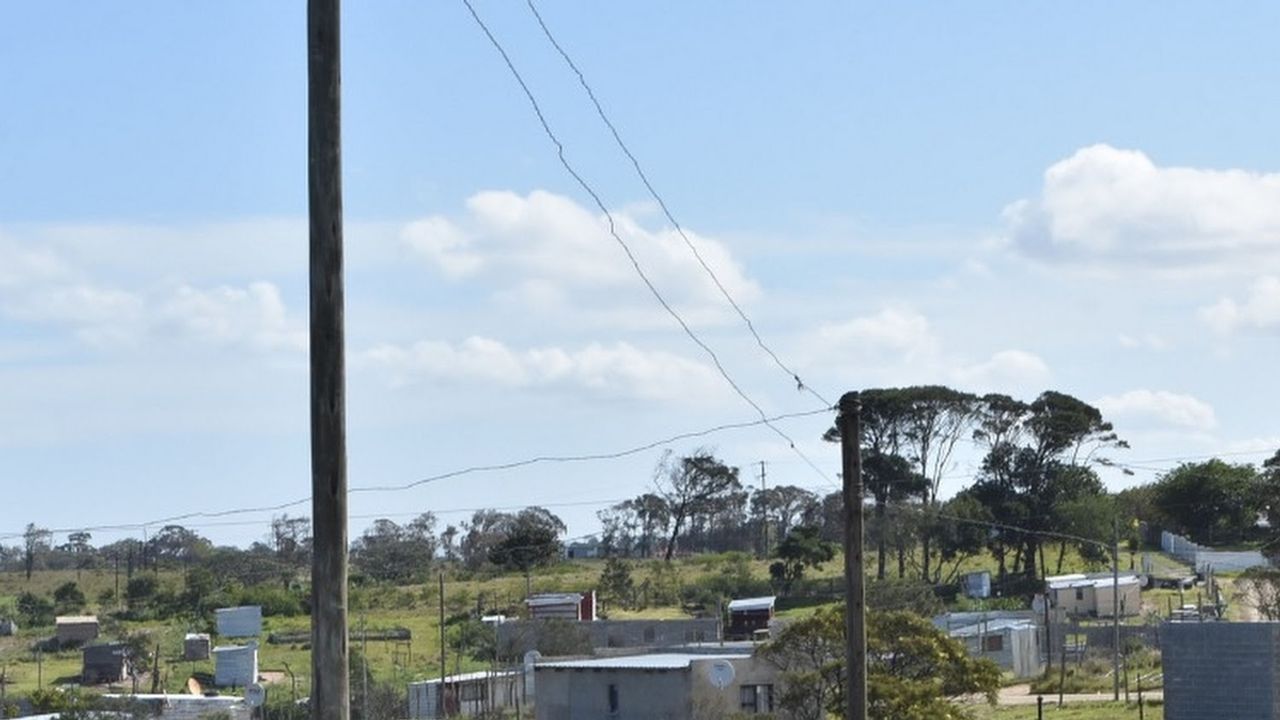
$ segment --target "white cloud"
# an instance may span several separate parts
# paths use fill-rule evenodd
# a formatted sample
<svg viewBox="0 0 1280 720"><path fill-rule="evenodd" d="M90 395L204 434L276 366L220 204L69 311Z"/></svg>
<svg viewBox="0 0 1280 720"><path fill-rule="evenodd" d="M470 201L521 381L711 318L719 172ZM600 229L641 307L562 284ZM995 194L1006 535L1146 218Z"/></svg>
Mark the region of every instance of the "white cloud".
<svg viewBox="0 0 1280 720"><path fill-rule="evenodd" d="M723 381L711 368L676 355L658 351L644 351L624 342L607 345L592 343L574 351L552 346L517 351L494 339L473 336L457 344L439 341L422 341L409 346L383 344L362 353L360 359L364 364L388 370L396 384L408 384L419 380L494 384L514 388L564 387L587 390L603 396L619 396L653 400L693 401L724 396Z"/></svg>
<svg viewBox="0 0 1280 720"><path fill-rule="evenodd" d="M1047 385L1051 376L1050 368L1038 355L1022 350L1011 349L997 352L985 361L957 368L951 373L956 383L963 388L975 391L983 391L1036 393Z"/></svg>
<svg viewBox="0 0 1280 720"><path fill-rule="evenodd" d="M1040 196L1012 203L1004 211L1011 243L1026 252L1047 258L1086 262L1117 263L1197 270L1244 270L1264 259L1273 263L1280 260L1280 174L1158 166L1143 152L1094 144L1051 166L1045 173Z"/></svg>
<svg viewBox="0 0 1280 720"><path fill-rule="evenodd" d="M1280 278L1273 276L1265 276L1256 280L1250 287L1246 300L1240 301L1230 298L1224 298L1212 305L1201 308L1199 312L1201 319L1217 332L1227 335L1241 329L1266 330L1280 328Z"/></svg>
<svg viewBox="0 0 1280 720"><path fill-rule="evenodd" d="M932 356L937 350L938 343L927 317L909 308L886 307L873 315L857 317L845 322L824 324L816 331L813 350L828 357L845 358L891 355L894 360L911 360Z"/></svg>
<svg viewBox="0 0 1280 720"><path fill-rule="evenodd" d="M477 193L468 199L466 216L456 219L434 216L409 223L401 232L402 243L450 277L479 279L496 286L495 295L507 300L535 287L540 298L554 297L569 304L557 305L557 310L586 308L598 311L641 300L648 315L659 313L626 254L610 234L607 219L562 196L538 190L524 196L503 190ZM613 212L614 230L625 241L648 277L677 309L699 323L727 319L729 307L717 287L698 263L678 233L671 229L651 230L641 225L634 210ZM686 235L726 289L739 303L748 303L760 295L759 285L749 279L723 243L686 230ZM632 321L633 312L623 312L620 316Z"/></svg>
<svg viewBox="0 0 1280 720"><path fill-rule="evenodd" d="M1162 424L1197 430L1210 430L1218 424L1213 406L1190 395L1163 391L1153 391L1145 389L1136 389L1118 395L1106 396L1099 399L1095 405L1107 416L1152 420Z"/></svg>
<svg viewBox="0 0 1280 720"><path fill-rule="evenodd" d="M261 350L305 350L308 342L307 332L290 318L278 288L268 282L255 282L243 288L222 286L207 291L184 285L178 288L156 308L153 326L156 332L177 331L178 335L204 343L222 346L241 346Z"/></svg>

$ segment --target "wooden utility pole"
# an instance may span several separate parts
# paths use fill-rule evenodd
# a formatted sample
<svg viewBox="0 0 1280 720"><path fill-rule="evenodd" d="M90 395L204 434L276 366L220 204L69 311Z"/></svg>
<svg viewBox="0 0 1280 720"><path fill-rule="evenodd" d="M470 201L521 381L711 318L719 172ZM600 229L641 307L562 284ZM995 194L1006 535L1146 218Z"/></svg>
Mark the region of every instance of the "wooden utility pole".
<svg viewBox="0 0 1280 720"><path fill-rule="evenodd" d="M1121 608L1118 573L1119 563L1119 526L1118 517L1113 517L1113 541L1112 545L1113 567L1113 691L1115 703L1120 700L1120 660L1121 656L1120 639L1120 618Z"/></svg>
<svg viewBox="0 0 1280 720"><path fill-rule="evenodd" d="M863 542L863 488L860 449L860 401L857 393L851 392L842 396L839 406L838 422L841 434L842 458L844 523L844 555L846 594L845 616L847 681L846 690L846 720L867 720L867 709L865 601Z"/></svg>
<svg viewBox="0 0 1280 720"><path fill-rule="evenodd" d="M308 92L308 169L310 228L310 374L313 558L312 567L312 674L310 711L313 720L348 720L350 714L348 629L347 606L347 476L346 469L343 248L340 112L340 0L307 0Z"/></svg>
<svg viewBox="0 0 1280 720"><path fill-rule="evenodd" d="M769 540L769 534L768 499L766 494L766 461L760 460L760 467L761 511L762 541L763 547L761 555L762 559L767 559L770 553Z"/></svg>

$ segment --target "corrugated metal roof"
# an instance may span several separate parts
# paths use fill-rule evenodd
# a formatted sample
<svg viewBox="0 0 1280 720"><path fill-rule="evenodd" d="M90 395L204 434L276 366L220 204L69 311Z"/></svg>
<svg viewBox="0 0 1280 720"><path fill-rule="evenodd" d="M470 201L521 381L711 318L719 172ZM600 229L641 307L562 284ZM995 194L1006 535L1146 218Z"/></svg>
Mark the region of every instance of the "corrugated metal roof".
<svg viewBox="0 0 1280 720"><path fill-rule="evenodd" d="M688 668L693 660L724 660L747 659L751 657L751 653L696 654L692 653L662 653L652 654L565 661L537 662L534 668L571 669L650 669L675 670Z"/></svg>
<svg viewBox="0 0 1280 720"><path fill-rule="evenodd" d="M532 595L525 600L527 606L534 607L550 605L573 604L579 604L582 600L583 596L578 593L559 593L555 594L546 594Z"/></svg>
<svg viewBox="0 0 1280 720"><path fill-rule="evenodd" d="M956 628L949 631L950 637L968 637L993 634L1008 629L1034 629L1038 627L1033 621L1022 619L1010 619L996 619L983 623L977 623Z"/></svg>
<svg viewBox="0 0 1280 720"><path fill-rule="evenodd" d="M1110 574L1104 577L1079 574L1072 575L1054 576L1046 578L1046 583L1049 588L1054 590L1081 587L1091 587L1100 588L1111 587L1115 581ZM1121 574L1118 579L1120 586L1140 583L1139 577L1129 574Z"/></svg>
<svg viewBox="0 0 1280 720"><path fill-rule="evenodd" d="M769 609L775 606L776 596L766 596L764 597L748 598L731 600L728 605L729 611L743 611Z"/></svg>
<svg viewBox="0 0 1280 720"><path fill-rule="evenodd" d="M457 683L498 678L498 679L520 675L522 671L514 670L501 670L499 671L479 671L446 676L444 680L447 683ZM408 683L410 687L430 685L437 685L442 681L438 678Z"/></svg>

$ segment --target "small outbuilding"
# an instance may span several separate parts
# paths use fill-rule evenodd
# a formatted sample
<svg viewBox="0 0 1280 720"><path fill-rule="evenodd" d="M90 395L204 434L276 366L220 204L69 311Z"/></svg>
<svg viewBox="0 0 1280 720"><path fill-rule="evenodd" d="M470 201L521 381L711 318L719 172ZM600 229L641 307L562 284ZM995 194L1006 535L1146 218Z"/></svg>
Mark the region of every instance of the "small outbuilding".
<svg viewBox="0 0 1280 720"><path fill-rule="evenodd" d="M218 687L246 687L256 682L258 678L258 647L255 641L243 646L226 646L213 648L212 653L215 665L214 682Z"/></svg>
<svg viewBox="0 0 1280 720"><path fill-rule="evenodd" d="M55 621L55 638L60 646L68 646L84 644L97 638L100 633L100 625L97 616L58 616Z"/></svg>
<svg viewBox="0 0 1280 720"><path fill-rule="evenodd" d="M219 636L230 638L239 638L256 637L262 633L262 611L261 606L241 606L237 607L215 609L216 630Z"/></svg>
<svg viewBox="0 0 1280 720"><path fill-rule="evenodd" d="M1118 596L1120 617L1135 616L1141 613L1141 582L1137 575L1129 574L1120 574L1117 582L1112 573L1093 573L1052 576L1046 578L1046 587L1051 606L1073 616L1114 617L1116 601Z"/></svg>
<svg viewBox="0 0 1280 720"><path fill-rule="evenodd" d="M479 671L418 682L408 684L408 718L415 720L451 717L468 717L501 712L508 709L513 710L523 704L524 674L521 670L504 670L491 672Z"/></svg>
<svg viewBox="0 0 1280 720"><path fill-rule="evenodd" d="M767 632L770 624L774 617L776 596L764 596L763 597L736 599L728 603L729 623L725 633L726 639L751 639L762 631Z"/></svg>
<svg viewBox="0 0 1280 720"><path fill-rule="evenodd" d="M595 590L589 590L583 593L549 593L535 594L528 597L525 602L530 618L537 620L554 619L574 621L595 621L597 617L597 599Z"/></svg>
<svg viewBox="0 0 1280 720"><path fill-rule="evenodd" d="M211 640L208 634L187 633L184 638L184 648L183 659L187 661L199 661L209 659L211 650Z"/></svg>
<svg viewBox="0 0 1280 720"><path fill-rule="evenodd" d="M983 570L964 574L960 576L960 583L962 592L965 597L976 599L984 599L992 596L991 572Z"/></svg>
<svg viewBox="0 0 1280 720"><path fill-rule="evenodd" d="M5 618L0 618L0 637L14 636L18 634L19 628L16 622L11 619Z"/></svg>
<svg viewBox="0 0 1280 720"><path fill-rule="evenodd" d="M130 675L129 647L123 643L109 643L87 646L83 649L82 682L86 685L121 682Z"/></svg>
<svg viewBox="0 0 1280 720"><path fill-rule="evenodd" d="M962 641L971 657L991 659L1004 670L1011 671L1016 678L1029 678L1042 674L1044 667L1041 652L1041 627L1032 620L1015 618L995 618L990 620L982 620L948 630L950 637Z"/></svg>

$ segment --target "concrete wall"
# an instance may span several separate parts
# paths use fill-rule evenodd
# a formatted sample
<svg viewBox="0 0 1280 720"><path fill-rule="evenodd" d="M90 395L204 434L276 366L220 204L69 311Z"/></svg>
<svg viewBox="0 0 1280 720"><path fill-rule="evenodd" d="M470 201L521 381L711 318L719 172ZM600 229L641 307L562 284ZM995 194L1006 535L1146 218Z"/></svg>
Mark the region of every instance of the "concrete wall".
<svg viewBox="0 0 1280 720"><path fill-rule="evenodd" d="M715 687L710 681L710 667L718 661L712 659L692 661L690 669L691 717L695 720L732 717L741 711L741 689L743 685L772 686L773 710L776 711L781 689L778 669L764 660L753 657L729 661L735 668L734 681L723 689ZM762 707L760 712L766 712L767 708Z"/></svg>
<svg viewBox="0 0 1280 720"><path fill-rule="evenodd" d="M1161 534L1161 546L1164 551L1190 564L1199 572L1210 567L1218 571L1238 571L1257 566L1266 566L1271 563L1258 551L1219 551L1197 544L1182 536L1164 530Z"/></svg>
<svg viewBox="0 0 1280 720"><path fill-rule="evenodd" d="M717 640L717 621L713 618L680 620L603 620L592 622L558 622L550 625L536 621L511 621L498 626L498 639L500 651L507 656L519 656L530 650L538 650L547 655L552 644L568 644L575 646L571 652L586 652L592 649L615 647L666 647L695 642L713 642ZM546 637L548 631L570 636L553 639Z"/></svg>
<svg viewBox="0 0 1280 720"><path fill-rule="evenodd" d="M1166 623L1163 627L1162 657L1163 661L1165 718L1171 720L1280 720L1280 699L1276 691L1280 670L1277 658L1280 653L1280 623Z"/></svg>
<svg viewBox="0 0 1280 720"><path fill-rule="evenodd" d="M691 687L691 673L689 668L678 670L630 669L574 669L539 667L535 669L537 692L535 716L537 720L681 720L692 720ZM617 686L618 708L616 713L609 712L609 685Z"/></svg>

